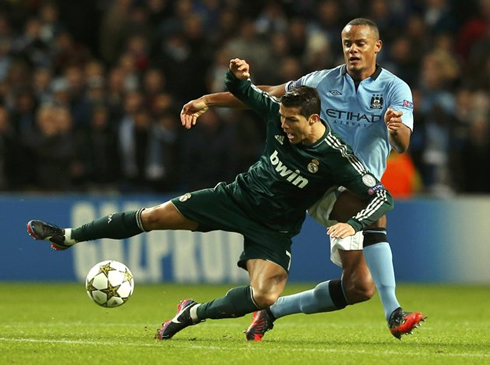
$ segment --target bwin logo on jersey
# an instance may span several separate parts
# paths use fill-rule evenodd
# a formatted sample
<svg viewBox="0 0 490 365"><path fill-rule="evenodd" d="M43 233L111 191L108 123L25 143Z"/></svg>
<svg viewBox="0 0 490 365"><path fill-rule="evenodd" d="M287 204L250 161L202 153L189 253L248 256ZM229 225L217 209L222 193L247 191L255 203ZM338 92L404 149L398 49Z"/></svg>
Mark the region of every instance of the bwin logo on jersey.
<svg viewBox="0 0 490 365"><path fill-rule="evenodd" d="M307 185L309 181L305 178L301 176L299 170L290 170L287 166L283 164L281 160L279 159L277 150L276 149L270 157L271 164L275 166L275 170L290 183L302 189Z"/></svg>
<svg viewBox="0 0 490 365"><path fill-rule="evenodd" d="M382 109L383 107L383 98L382 94L373 94L370 104L371 109Z"/></svg>

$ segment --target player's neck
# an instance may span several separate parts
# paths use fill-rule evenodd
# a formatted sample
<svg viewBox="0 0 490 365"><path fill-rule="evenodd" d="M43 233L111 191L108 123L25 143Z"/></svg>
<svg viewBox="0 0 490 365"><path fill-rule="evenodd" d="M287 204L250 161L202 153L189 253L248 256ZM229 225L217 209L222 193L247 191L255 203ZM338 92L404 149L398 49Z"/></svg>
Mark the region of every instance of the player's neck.
<svg viewBox="0 0 490 365"><path fill-rule="evenodd" d="M316 122L312 127L311 132L307 139L302 142L305 145L312 145L319 141L324 135L326 131L326 126L321 122Z"/></svg>
<svg viewBox="0 0 490 365"><path fill-rule="evenodd" d="M355 82L360 82L368 78L373 75L376 71L376 64L375 64L367 69L357 71L347 70L348 73Z"/></svg>

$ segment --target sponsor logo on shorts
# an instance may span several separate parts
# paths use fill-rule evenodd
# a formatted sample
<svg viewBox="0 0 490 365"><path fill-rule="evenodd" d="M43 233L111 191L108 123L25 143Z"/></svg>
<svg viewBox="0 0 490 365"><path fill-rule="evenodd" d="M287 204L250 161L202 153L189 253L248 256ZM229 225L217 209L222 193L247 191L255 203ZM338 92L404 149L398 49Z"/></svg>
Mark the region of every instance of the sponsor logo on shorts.
<svg viewBox="0 0 490 365"><path fill-rule="evenodd" d="M191 194L189 193L187 193L179 197L179 200L180 202L184 202L191 198Z"/></svg>

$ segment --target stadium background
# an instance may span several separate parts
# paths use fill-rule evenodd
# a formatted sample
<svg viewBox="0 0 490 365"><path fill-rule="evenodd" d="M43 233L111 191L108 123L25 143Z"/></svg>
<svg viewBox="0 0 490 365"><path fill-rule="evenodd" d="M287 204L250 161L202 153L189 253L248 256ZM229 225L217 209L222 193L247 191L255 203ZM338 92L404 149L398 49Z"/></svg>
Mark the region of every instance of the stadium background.
<svg viewBox="0 0 490 365"><path fill-rule="evenodd" d="M180 127L178 113L184 103L203 94L223 90L223 74L231 57L242 57L250 61L256 84L279 84L311 71L341 64L340 29L352 17L365 16L377 21L385 44L378 62L408 82L414 91L415 129L409 154L392 156L384 182L397 196L397 206L389 216L389 230L398 281L418 282L490 282L488 239L484 236L490 205L490 171L487 160L490 155L489 100L490 76L490 1L422 0L271 1L109 0L75 2L33 0L0 2L0 203L2 208L0 258L0 280L57 281L81 280L92 264L109 257L126 262L143 282L223 282L244 280L244 274L234 267L241 238L227 234L152 233L123 243L87 243L65 253L56 253L33 241L25 234L25 223L32 218L51 220L62 225L75 225L113 211L161 202L178 193L214 185L217 181L228 180L248 167L261 152L263 134L259 119L251 113L221 110L206 113L195 128L187 132ZM294 247L291 281L319 281L341 273L329 260L327 244L322 228L308 220Z"/></svg>

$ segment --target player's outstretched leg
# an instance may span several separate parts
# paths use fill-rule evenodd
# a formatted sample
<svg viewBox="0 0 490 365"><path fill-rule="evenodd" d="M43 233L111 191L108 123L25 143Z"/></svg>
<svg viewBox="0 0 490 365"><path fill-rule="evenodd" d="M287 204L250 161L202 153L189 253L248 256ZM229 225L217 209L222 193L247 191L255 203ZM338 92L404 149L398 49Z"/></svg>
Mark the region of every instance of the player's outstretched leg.
<svg viewBox="0 0 490 365"><path fill-rule="evenodd" d="M244 332L248 341L261 341L266 332L273 329L273 322L276 320L272 313L269 309L264 309L259 311L254 312L253 316L253 320L250 326Z"/></svg>
<svg viewBox="0 0 490 365"><path fill-rule="evenodd" d="M97 219L76 228L67 228L63 229L53 224L44 222L39 220L32 220L27 223L27 231L34 239L48 241L52 243L52 248L56 250L65 250L78 242L82 242L104 238L117 239L124 239L132 237L145 231L142 222L142 213L145 208L137 210L113 213Z"/></svg>
<svg viewBox="0 0 490 365"><path fill-rule="evenodd" d="M163 340L171 339L174 335L183 329L191 325L194 325L202 321L198 319L193 319L191 316L191 309L195 307L197 310L198 303L191 299L186 299L181 301L177 308L178 308L177 313L172 319L168 320L163 323L161 328L157 330L155 338Z"/></svg>
<svg viewBox="0 0 490 365"><path fill-rule="evenodd" d="M32 220L27 223L27 230L30 236L37 240L43 240L51 242L51 247L55 250L59 250L59 251L68 249L71 245L67 244L65 241L65 230L53 224L48 223L38 220Z"/></svg>
<svg viewBox="0 0 490 365"><path fill-rule="evenodd" d="M423 321L427 318L420 312L408 312L404 311L400 306L392 313L389 319L388 324L389 329L393 336L401 340L401 336L405 334L412 334L413 330L421 326Z"/></svg>

